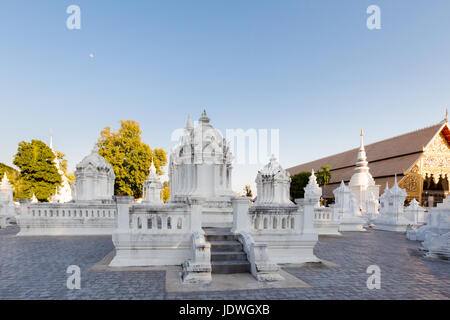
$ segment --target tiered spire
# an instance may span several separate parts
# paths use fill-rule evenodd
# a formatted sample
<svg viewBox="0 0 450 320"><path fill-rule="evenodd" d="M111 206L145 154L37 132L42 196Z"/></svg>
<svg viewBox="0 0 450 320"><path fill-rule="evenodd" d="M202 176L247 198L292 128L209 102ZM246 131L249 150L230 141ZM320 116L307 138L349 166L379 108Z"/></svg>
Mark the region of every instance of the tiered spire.
<svg viewBox="0 0 450 320"><path fill-rule="evenodd" d="M319 200L322 195L322 190L318 184L317 179L315 175L314 169L312 169L311 175L309 179L308 185L304 188L305 192L304 196L306 200L307 199L312 199L316 201L320 201Z"/></svg>
<svg viewBox="0 0 450 320"><path fill-rule="evenodd" d="M369 170L368 166L367 157L364 145L364 134L363 129L361 129L360 147L358 154L355 171L356 170L358 172L368 172Z"/></svg>
<svg viewBox="0 0 450 320"><path fill-rule="evenodd" d="M186 125L186 129L193 129L193 124L192 119L190 114L188 114L187 124Z"/></svg>
<svg viewBox="0 0 450 320"><path fill-rule="evenodd" d="M204 123L208 123L210 122L210 118L207 116L206 111L207 110L203 110L202 114L199 120L199 122Z"/></svg>

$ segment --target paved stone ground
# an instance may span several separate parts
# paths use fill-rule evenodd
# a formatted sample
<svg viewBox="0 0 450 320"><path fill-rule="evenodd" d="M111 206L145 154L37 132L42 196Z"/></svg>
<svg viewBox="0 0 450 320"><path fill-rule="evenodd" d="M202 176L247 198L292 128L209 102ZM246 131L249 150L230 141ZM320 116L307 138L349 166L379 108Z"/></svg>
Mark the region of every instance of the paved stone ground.
<svg viewBox="0 0 450 320"><path fill-rule="evenodd" d="M0 229L0 299L450 299L450 262L428 261L412 253L419 247L419 243L406 240L404 234L379 231L370 231L366 233L346 233L341 237L321 237L316 249L317 256L339 266L310 265L284 269L309 284L312 288L272 289L166 294L165 289L165 271L130 271L122 272L87 271L96 263L108 254L114 248L110 236L81 237L40 237L20 238L15 236L18 228ZM366 268L374 263L381 268L381 290L369 290L366 286L367 277ZM81 290L68 290L66 286L67 277L66 270L69 265L78 265L81 269Z"/></svg>

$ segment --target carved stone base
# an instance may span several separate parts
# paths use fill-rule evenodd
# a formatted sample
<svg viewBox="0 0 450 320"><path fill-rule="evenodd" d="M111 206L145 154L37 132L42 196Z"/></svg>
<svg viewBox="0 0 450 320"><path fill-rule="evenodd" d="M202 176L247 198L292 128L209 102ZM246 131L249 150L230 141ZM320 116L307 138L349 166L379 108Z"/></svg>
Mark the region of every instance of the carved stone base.
<svg viewBox="0 0 450 320"><path fill-rule="evenodd" d="M181 278L183 283L197 283L195 284L204 283L210 283L212 279L211 274L211 265L204 265L192 263L192 261L188 260L183 265L183 269L181 274Z"/></svg>

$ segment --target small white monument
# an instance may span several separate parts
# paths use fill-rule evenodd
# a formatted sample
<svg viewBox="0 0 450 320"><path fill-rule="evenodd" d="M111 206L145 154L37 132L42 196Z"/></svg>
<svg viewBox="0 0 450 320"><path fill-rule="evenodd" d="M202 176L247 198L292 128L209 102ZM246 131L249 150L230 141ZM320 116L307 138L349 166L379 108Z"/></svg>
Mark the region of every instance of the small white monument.
<svg viewBox="0 0 450 320"><path fill-rule="evenodd" d="M425 208L421 207L416 199L413 199L405 210L405 217L410 221L412 225L417 226L421 226L425 224L426 222L426 212Z"/></svg>
<svg viewBox="0 0 450 320"><path fill-rule="evenodd" d="M408 225L412 224L405 215L404 208L404 204L407 194L405 190L399 187L397 181L397 177L395 177L395 182L393 187L389 189L387 184L384 194L380 197L380 213L378 217L374 220L374 229L381 230L391 231L406 232Z"/></svg>
<svg viewBox="0 0 450 320"><path fill-rule="evenodd" d="M366 231L363 227L366 222L366 220L362 218L360 207L358 205L354 195L352 191L345 184L342 180L340 187L333 191L335 198L335 203L333 207L335 213L339 218L340 222L339 227L339 231Z"/></svg>
<svg viewBox="0 0 450 320"><path fill-rule="evenodd" d="M3 178L0 183L0 228L4 228L8 226L10 222L14 220L16 215L16 209L13 200L13 192L14 190L7 176L5 171Z"/></svg>
<svg viewBox="0 0 450 320"><path fill-rule="evenodd" d="M313 248L319 238L313 227L313 214L312 209L316 204L312 202L307 203L308 209L298 207L289 199L291 178L288 172L282 168L273 155L270 162L259 171L257 175L256 182L258 189L257 201L253 204L248 211L251 223L249 233L256 243L267 244L268 258L275 263L293 263L314 262L320 260L313 254Z"/></svg>
<svg viewBox="0 0 450 320"><path fill-rule="evenodd" d="M363 138L364 137L363 130L361 130L360 147L357 157L355 172L351 178L349 183L349 187L355 195L357 205L363 213L365 215L369 218L374 218L377 214L377 206L379 198L379 190L380 186L375 184L375 181L369 171L368 163Z"/></svg>
<svg viewBox="0 0 450 320"><path fill-rule="evenodd" d="M149 175L147 179L143 182L143 202L148 203L161 204L163 203L162 196L162 184L156 172L156 169L154 165L153 160L149 170Z"/></svg>
<svg viewBox="0 0 450 320"><path fill-rule="evenodd" d="M339 232L339 216L336 211L329 207L321 206L320 201L322 194L322 189L317 182L317 178L313 169L307 185L304 189L305 190L304 199L296 199L296 203L298 204L300 209L306 210L305 212L312 210L312 215L314 223L314 228L319 235L341 235Z"/></svg>
<svg viewBox="0 0 450 320"><path fill-rule="evenodd" d="M50 136L50 147L55 156L54 164L56 167L61 177L62 181L61 186L56 188L55 192L52 196L50 202L55 203L63 203L70 202L72 199L72 192L70 184L68 179L64 172L62 170L59 162L57 156L57 151L55 151L53 147L52 134Z"/></svg>
<svg viewBox="0 0 450 320"><path fill-rule="evenodd" d="M95 145L91 153L87 156L76 166L75 175L76 181L72 184L75 191L74 199L76 202L87 201L94 201L111 200L114 193L114 188L115 174L113 169L109 163L104 158L99 155L99 149L97 145Z"/></svg>
<svg viewBox="0 0 450 320"><path fill-rule="evenodd" d="M407 238L410 240L425 241L427 234L431 234L440 235L450 232L450 197L446 196L448 197L442 203L438 204L437 207L429 209L429 212L426 216L426 224L422 226L417 229L412 229L407 231Z"/></svg>

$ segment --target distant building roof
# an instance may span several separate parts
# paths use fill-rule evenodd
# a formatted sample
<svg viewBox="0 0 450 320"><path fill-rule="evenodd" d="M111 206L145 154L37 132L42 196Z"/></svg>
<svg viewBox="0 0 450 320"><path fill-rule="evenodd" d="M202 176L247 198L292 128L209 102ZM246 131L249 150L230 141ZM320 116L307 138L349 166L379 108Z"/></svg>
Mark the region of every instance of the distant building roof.
<svg viewBox="0 0 450 320"><path fill-rule="evenodd" d="M365 146L371 174L375 179L377 184L381 184L383 190L386 183L393 184L395 174L402 176L419 158L422 154L424 148L443 127L445 123L441 123L422 129L391 138L370 144ZM333 197L332 190L336 188L341 181L349 181L354 172L356 160L359 148L354 149L330 156L296 166L286 169L292 175L305 171L319 170L321 166L330 165L331 177L330 183L324 189L324 197L329 198ZM450 143L450 133L448 129L444 133L444 135Z"/></svg>

